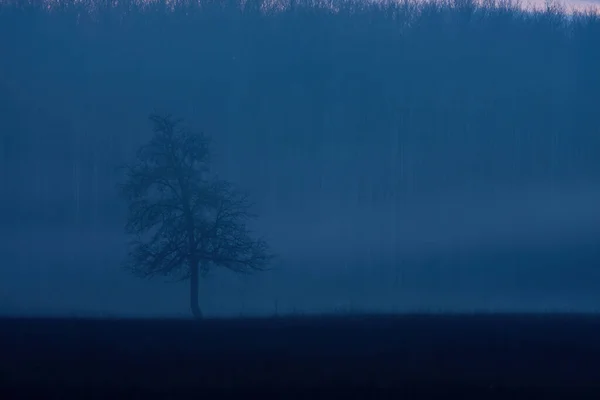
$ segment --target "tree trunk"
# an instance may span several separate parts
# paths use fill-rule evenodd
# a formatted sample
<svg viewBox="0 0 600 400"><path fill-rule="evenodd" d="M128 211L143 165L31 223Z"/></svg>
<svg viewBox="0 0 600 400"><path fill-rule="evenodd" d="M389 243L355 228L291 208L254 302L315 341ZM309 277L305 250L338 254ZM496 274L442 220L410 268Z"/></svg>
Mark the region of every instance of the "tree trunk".
<svg viewBox="0 0 600 400"><path fill-rule="evenodd" d="M192 313L195 319L200 319L203 317L202 312L199 306L199 266L197 262L190 264L190 305Z"/></svg>

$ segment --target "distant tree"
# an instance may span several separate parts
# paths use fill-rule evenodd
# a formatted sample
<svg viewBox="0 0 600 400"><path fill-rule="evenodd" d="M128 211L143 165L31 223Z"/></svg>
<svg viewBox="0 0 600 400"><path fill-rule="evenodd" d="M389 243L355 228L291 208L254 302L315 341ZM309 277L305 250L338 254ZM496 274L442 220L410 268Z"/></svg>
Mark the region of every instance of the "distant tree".
<svg viewBox="0 0 600 400"><path fill-rule="evenodd" d="M126 181L118 186L121 194L128 204L128 216L125 231L134 238L130 242L126 267L140 277L172 276L182 280L190 279L190 304L193 315L200 319L202 315L198 302L199 278L207 273L211 267L224 267L239 273L244 273L266 269L272 257L266 241L253 237L246 223L255 216L250 211L251 206L246 195L235 189L231 183L219 179L210 173L210 139L203 134L196 134L182 127L180 120L154 114L149 117L154 126L154 134L150 141L139 149L134 163L125 166Z"/></svg>

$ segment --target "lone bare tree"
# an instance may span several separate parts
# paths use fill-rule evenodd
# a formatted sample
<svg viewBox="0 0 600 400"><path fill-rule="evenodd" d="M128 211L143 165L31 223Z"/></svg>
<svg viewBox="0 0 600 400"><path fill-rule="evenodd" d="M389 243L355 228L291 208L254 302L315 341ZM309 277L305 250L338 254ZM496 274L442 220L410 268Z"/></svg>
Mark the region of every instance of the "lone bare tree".
<svg viewBox="0 0 600 400"><path fill-rule="evenodd" d="M202 313L198 303L199 279L207 273L211 267L223 267L240 273L244 273L266 269L272 256L264 239L254 238L246 223L256 216L250 212L251 205L246 195L235 189L233 185L218 178L210 173L210 139L203 134L196 134L183 127L181 121L168 116L153 114L149 117L154 127L154 134L150 141L138 150L135 162L125 166L126 179L119 187L121 195L128 202L128 215L125 232L134 238L130 241L126 267L138 276L149 277L160 275L190 280L190 307L195 318L202 318Z"/></svg>

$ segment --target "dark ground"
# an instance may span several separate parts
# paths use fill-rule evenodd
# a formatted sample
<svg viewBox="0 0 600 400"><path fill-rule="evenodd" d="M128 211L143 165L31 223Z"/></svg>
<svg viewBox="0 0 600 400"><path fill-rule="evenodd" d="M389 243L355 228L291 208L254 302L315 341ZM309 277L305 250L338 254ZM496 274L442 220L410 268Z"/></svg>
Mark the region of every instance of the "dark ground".
<svg viewBox="0 0 600 400"><path fill-rule="evenodd" d="M317 388L330 399L343 391L361 395L352 398L371 398L373 390L389 394L407 393L409 398L473 394L475 398L527 398L539 394L544 398L600 398L600 316L570 315L441 315L437 316L395 316L301 317L286 318L194 321L170 320L0 319L0 379L10 398L28 398L32 395L41 398L111 398L118 396L146 398L150 394L171 398L210 397L229 393L245 397L256 391L268 391L285 395L307 393L313 398Z"/></svg>

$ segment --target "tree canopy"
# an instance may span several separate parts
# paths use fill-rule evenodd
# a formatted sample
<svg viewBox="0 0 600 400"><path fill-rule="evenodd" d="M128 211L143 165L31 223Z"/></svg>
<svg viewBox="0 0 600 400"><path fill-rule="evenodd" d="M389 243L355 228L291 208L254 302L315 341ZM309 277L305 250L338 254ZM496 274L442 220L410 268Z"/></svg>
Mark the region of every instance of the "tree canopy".
<svg viewBox="0 0 600 400"><path fill-rule="evenodd" d="M181 120L172 117L153 114L149 117L154 127L154 134L150 141L139 148L135 162L125 166L126 174L125 182L120 185L120 191L128 204L128 216L126 224L126 232L133 237L129 245L129 251L126 267L136 275L146 277L159 275L191 280L191 304L194 315L201 316L197 304L198 278L209 271L211 267L223 267L239 273L245 273L267 269L272 256L265 240L254 237L247 223L256 216L251 211L251 202L246 194L238 190L232 183L218 178L210 169L210 138L202 133L197 134L184 127Z"/></svg>

